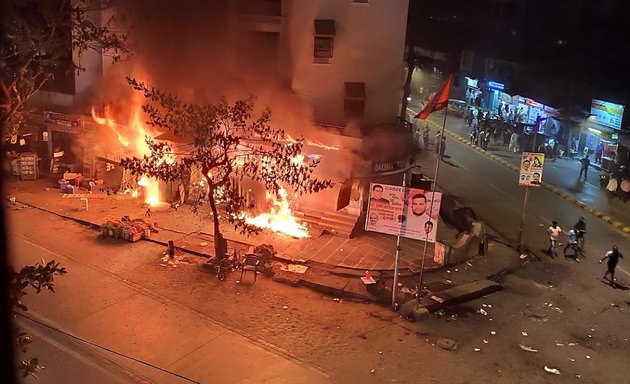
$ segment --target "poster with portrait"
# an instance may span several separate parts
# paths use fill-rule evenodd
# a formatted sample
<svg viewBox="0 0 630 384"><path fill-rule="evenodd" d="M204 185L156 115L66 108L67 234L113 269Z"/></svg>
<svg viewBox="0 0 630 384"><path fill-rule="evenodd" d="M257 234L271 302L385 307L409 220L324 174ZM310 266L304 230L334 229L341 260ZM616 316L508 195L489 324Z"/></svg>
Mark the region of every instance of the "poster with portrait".
<svg viewBox="0 0 630 384"><path fill-rule="evenodd" d="M545 155L541 153L522 152L519 176L519 181L518 179L519 186L534 187L540 187L542 182L543 167Z"/></svg>
<svg viewBox="0 0 630 384"><path fill-rule="evenodd" d="M403 237L431 242L436 242L436 237L442 193L393 185L370 183L369 200L365 228L367 230L386 234L399 235Z"/></svg>

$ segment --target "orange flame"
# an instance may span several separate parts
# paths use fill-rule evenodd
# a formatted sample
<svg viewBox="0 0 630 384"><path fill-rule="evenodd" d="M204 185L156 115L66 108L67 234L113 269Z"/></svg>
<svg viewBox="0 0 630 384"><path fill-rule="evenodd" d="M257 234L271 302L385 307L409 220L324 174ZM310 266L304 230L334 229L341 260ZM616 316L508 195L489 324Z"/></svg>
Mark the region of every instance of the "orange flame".
<svg viewBox="0 0 630 384"><path fill-rule="evenodd" d="M94 108L92 108L92 117L98 124L108 126L117 136L119 142L125 147L129 147L131 143L120 130L126 128L125 134L129 135L134 138L132 147L139 156L150 155L150 149L146 141L146 136L153 136L147 130L142 121L140 107L135 107L131 120L128 127L119 126L111 116L109 108L105 107L105 117L101 117L97 116ZM144 202L152 206L156 205L160 202L159 189L159 184L158 180L143 176L138 182L139 188L130 192L133 198L139 197L139 189L144 188ZM175 155L165 155L159 162L164 162L169 165L175 162Z"/></svg>
<svg viewBox="0 0 630 384"><path fill-rule="evenodd" d="M130 143L121 133L118 129L115 121L109 115L109 108L105 108L105 113L106 117L101 117L97 116L94 108L92 108L91 113L94 120L99 124L108 126L117 136L118 141L125 147L128 147Z"/></svg>
<svg viewBox="0 0 630 384"><path fill-rule="evenodd" d="M284 187L278 191L279 199L267 192L267 199L272 201L273 205L268 213L261 214L255 217L246 217L245 222L261 228L271 229L274 232L280 232L296 238L306 238L310 237L308 230L303 224L297 222L291 211L287 198L288 194Z"/></svg>
<svg viewBox="0 0 630 384"><path fill-rule="evenodd" d="M338 147L330 146L323 144L314 142L314 141L308 139L304 139L304 143L310 146L317 147L329 150L340 150L340 148ZM287 141L292 142L290 143L295 143L298 141L289 135L287 133Z"/></svg>

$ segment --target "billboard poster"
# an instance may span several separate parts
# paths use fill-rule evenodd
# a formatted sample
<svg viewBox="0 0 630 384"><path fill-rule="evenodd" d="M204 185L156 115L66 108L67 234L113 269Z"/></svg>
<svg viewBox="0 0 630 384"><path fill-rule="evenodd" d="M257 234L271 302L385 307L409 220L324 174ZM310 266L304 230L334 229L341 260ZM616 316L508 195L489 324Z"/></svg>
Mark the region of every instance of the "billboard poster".
<svg viewBox="0 0 630 384"><path fill-rule="evenodd" d="M403 237L431 242L436 242L437 227L442 194L421 189L391 185L371 183L369 193L369 201L365 227L366 231L372 231L386 234L399 235Z"/></svg>
<svg viewBox="0 0 630 384"><path fill-rule="evenodd" d="M616 104L596 99L593 99L591 107L591 114L594 122L615 129L620 130L624 111L624 105Z"/></svg>
<svg viewBox="0 0 630 384"><path fill-rule="evenodd" d="M522 152L519 176L519 186L533 187L537 187L541 186L544 161L545 155L541 153Z"/></svg>

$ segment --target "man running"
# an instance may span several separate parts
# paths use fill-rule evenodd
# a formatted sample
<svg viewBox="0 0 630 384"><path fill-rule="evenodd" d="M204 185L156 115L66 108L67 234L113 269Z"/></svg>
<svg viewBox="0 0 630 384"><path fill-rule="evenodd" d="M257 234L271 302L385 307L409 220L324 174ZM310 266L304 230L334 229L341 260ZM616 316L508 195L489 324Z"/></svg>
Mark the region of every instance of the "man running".
<svg viewBox="0 0 630 384"><path fill-rule="evenodd" d="M559 235L563 232L557 221L553 221L551 226L549 227L547 231L549 236L549 252L550 256L555 257L556 257L555 248L560 245L562 244L558 242Z"/></svg>
<svg viewBox="0 0 630 384"><path fill-rule="evenodd" d="M599 260L600 265L604 260L608 259L607 266L607 270L603 277L606 280L608 275L612 276L609 281L610 281L613 286L615 283L615 269L618 262L619 258L623 258L623 256L619 251L617 246L613 246L611 251L608 251L604 257Z"/></svg>
<svg viewBox="0 0 630 384"><path fill-rule="evenodd" d="M567 246L564 248L563 253L566 259L567 258L568 258L567 254L567 250L570 248L572 249L574 253L573 257L578 264L580 262L579 257L580 252L581 254L581 250L578 244L578 237L577 232L574 227L568 232L569 240Z"/></svg>

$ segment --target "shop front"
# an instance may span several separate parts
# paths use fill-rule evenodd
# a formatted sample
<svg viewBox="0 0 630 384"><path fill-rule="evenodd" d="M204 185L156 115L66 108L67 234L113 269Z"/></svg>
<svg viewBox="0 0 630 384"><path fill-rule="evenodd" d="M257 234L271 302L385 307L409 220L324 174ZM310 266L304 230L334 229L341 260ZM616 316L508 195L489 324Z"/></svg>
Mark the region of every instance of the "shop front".
<svg viewBox="0 0 630 384"><path fill-rule="evenodd" d="M589 155L594 154L593 162L599 165L605 170L611 170L618 166L622 160L620 154L625 152L625 148L620 145L620 133L623 135L621 128L624 110L624 105L609 102L593 98L592 102L590 115L582 125L581 130L580 146L584 155Z"/></svg>
<svg viewBox="0 0 630 384"><path fill-rule="evenodd" d="M594 163L600 166L605 170L610 170L615 160L619 147L619 134L614 130L588 120L582 124L580 142L581 156L589 156Z"/></svg>

